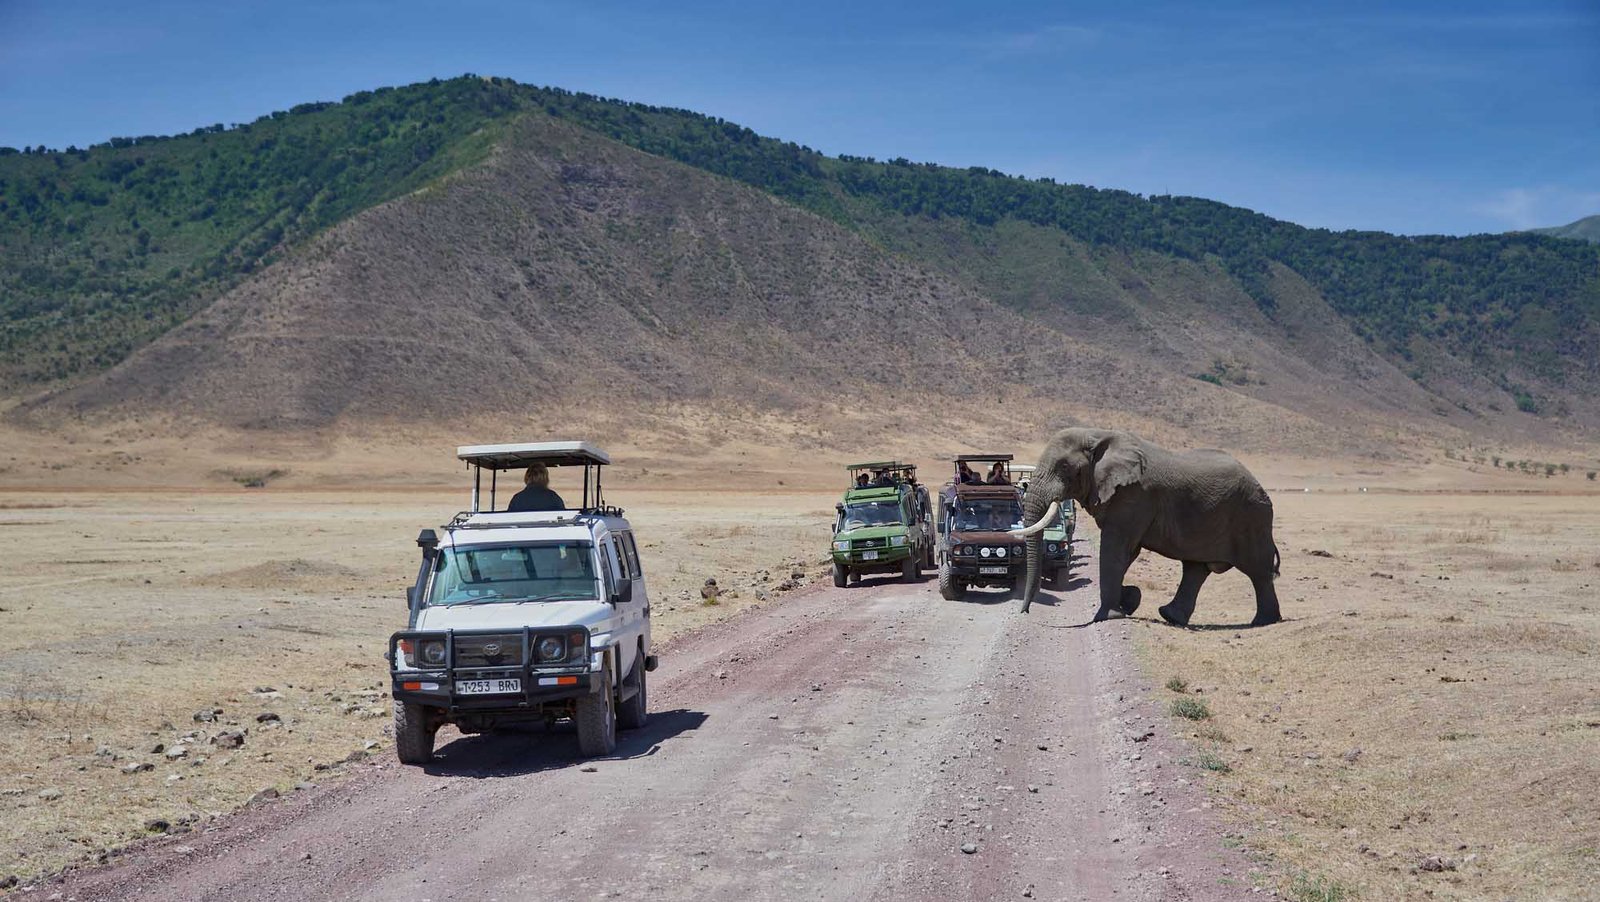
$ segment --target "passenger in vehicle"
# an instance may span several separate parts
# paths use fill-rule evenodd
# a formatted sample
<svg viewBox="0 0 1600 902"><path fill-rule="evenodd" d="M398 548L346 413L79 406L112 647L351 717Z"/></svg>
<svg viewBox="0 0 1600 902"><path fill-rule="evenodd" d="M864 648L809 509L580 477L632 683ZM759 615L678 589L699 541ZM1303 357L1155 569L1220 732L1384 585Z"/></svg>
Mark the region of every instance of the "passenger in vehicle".
<svg viewBox="0 0 1600 902"><path fill-rule="evenodd" d="M871 483L869 474L864 471L857 474L855 485L856 488L865 488L870 487Z"/></svg>
<svg viewBox="0 0 1600 902"><path fill-rule="evenodd" d="M892 475L887 471L879 471L874 479L873 486L880 487L892 486L894 482Z"/></svg>
<svg viewBox="0 0 1600 902"><path fill-rule="evenodd" d="M972 470L966 462L960 462L958 465L958 477L961 484L972 485L979 485L983 484L983 480Z"/></svg>
<svg viewBox="0 0 1600 902"><path fill-rule="evenodd" d="M514 495L506 508L506 512L530 512L567 510L566 506L562 498L555 492L549 488L549 475L547 466L536 462L527 468L524 478L525 487Z"/></svg>
<svg viewBox="0 0 1600 902"><path fill-rule="evenodd" d="M1005 472L1004 463L996 460L988 474L987 480L987 484L992 485L1009 485L1010 481Z"/></svg>

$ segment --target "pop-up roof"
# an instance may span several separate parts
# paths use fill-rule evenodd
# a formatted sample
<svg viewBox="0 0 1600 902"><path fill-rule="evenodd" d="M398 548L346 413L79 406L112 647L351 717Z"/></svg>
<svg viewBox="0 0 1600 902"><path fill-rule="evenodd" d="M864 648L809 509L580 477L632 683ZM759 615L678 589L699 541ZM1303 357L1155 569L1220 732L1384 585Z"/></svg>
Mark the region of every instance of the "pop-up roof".
<svg viewBox="0 0 1600 902"><path fill-rule="evenodd" d="M970 463L977 462L993 462L998 461L1009 462L1013 459L1013 455L1009 454L966 454L964 455L958 455L954 460L959 463L964 462Z"/></svg>
<svg viewBox="0 0 1600 902"><path fill-rule="evenodd" d="M581 466L610 464L609 455L586 442L576 441L459 446L457 451L458 459L473 465L492 470L521 469L535 463L541 463L547 466Z"/></svg>

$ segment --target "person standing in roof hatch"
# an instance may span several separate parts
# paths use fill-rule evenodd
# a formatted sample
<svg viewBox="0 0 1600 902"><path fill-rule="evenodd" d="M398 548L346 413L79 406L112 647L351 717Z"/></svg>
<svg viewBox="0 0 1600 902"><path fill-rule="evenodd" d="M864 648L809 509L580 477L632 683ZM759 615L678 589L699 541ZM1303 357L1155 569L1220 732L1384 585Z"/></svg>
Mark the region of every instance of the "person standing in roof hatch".
<svg viewBox="0 0 1600 902"><path fill-rule="evenodd" d="M525 487L514 495L506 508L506 512L534 512L567 510L566 506L562 498L555 492L549 488L549 474L547 466L541 463L534 463L527 468L524 479Z"/></svg>

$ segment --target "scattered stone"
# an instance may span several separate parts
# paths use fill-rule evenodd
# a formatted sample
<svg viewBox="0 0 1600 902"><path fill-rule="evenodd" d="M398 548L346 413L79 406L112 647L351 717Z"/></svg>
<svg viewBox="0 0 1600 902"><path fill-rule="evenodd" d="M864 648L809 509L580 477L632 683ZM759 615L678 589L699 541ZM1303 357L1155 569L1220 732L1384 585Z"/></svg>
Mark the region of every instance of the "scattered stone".
<svg viewBox="0 0 1600 902"><path fill-rule="evenodd" d="M779 715L775 713L768 715L768 719L773 720L779 720Z"/></svg>
<svg viewBox="0 0 1600 902"><path fill-rule="evenodd" d="M275 693L278 691L274 687L266 686L257 686L252 690L252 694L261 695Z"/></svg>
<svg viewBox="0 0 1600 902"><path fill-rule="evenodd" d="M1370 575L1372 577L1393 580L1395 577L1391 574L1374 570Z"/></svg>
<svg viewBox="0 0 1600 902"><path fill-rule="evenodd" d="M378 747L379 743L374 740L367 740L363 742L363 749L369 751Z"/></svg>
<svg viewBox="0 0 1600 902"><path fill-rule="evenodd" d="M37 797L46 801L53 801L61 799L64 794L60 789L54 788L47 788L41 790L37 793Z"/></svg>
<svg viewBox="0 0 1600 902"><path fill-rule="evenodd" d="M157 833L167 833L171 828L171 823L165 819L159 818L151 818L144 822L145 831Z"/></svg>
<svg viewBox="0 0 1600 902"><path fill-rule="evenodd" d="M278 799L281 795L276 788L268 787L259 791L250 798L247 804L256 804Z"/></svg>
<svg viewBox="0 0 1600 902"><path fill-rule="evenodd" d="M306 781L302 781L295 783L293 789L296 791L307 791L316 788L316 784L314 782Z"/></svg>
<svg viewBox="0 0 1600 902"><path fill-rule="evenodd" d="M1358 747L1350 749L1341 754L1341 758L1349 763L1354 763L1361 757L1363 753L1362 749Z"/></svg>
<svg viewBox="0 0 1600 902"><path fill-rule="evenodd" d="M968 842L961 845L961 851L966 854L974 854L978 851L978 847L976 843Z"/></svg>
<svg viewBox="0 0 1600 902"><path fill-rule="evenodd" d="M218 707L213 709L203 709L195 712L192 716L193 722L215 722L217 718L223 711Z"/></svg>
<svg viewBox="0 0 1600 902"><path fill-rule="evenodd" d="M164 757L169 760L179 760L187 757L188 753L187 747L179 745L167 750L164 754Z"/></svg>
<svg viewBox="0 0 1600 902"><path fill-rule="evenodd" d="M1419 870L1427 872L1434 872L1453 871L1457 869L1457 865L1454 860L1436 855L1430 855L1423 858L1417 866Z"/></svg>
<svg viewBox="0 0 1600 902"><path fill-rule="evenodd" d="M281 722L281 717L277 713L268 711L260 713L255 718L256 722L264 724L269 723L277 723Z"/></svg>
<svg viewBox="0 0 1600 902"><path fill-rule="evenodd" d="M241 747L245 742L246 733L242 730L224 730L212 737L210 742L219 748L230 749Z"/></svg>
<svg viewBox="0 0 1600 902"><path fill-rule="evenodd" d="M1045 744L1039 744L1035 747L1040 751L1049 751L1049 746Z"/></svg>
<svg viewBox="0 0 1600 902"><path fill-rule="evenodd" d="M713 676L717 679L726 679L728 672L724 669L719 669L713 672Z"/></svg>
<svg viewBox="0 0 1600 902"><path fill-rule="evenodd" d="M1326 558L1332 558L1333 556L1330 552L1320 549L1308 549L1306 553L1311 556L1314 556Z"/></svg>
<svg viewBox="0 0 1600 902"><path fill-rule="evenodd" d="M1026 790L1030 793L1037 794L1040 790L1039 786L1029 784Z"/></svg>
<svg viewBox="0 0 1600 902"><path fill-rule="evenodd" d="M131 774L153 770L154 765L148 762L134 762L125 765L121 768L124 773Z"/></svg>
<svg viewBox="0 0 1600 902"><path fill-rule="evenodd" d="M579 768L580 772L587 773L594 773L599 769L593 765L584 765Z"/></svg>

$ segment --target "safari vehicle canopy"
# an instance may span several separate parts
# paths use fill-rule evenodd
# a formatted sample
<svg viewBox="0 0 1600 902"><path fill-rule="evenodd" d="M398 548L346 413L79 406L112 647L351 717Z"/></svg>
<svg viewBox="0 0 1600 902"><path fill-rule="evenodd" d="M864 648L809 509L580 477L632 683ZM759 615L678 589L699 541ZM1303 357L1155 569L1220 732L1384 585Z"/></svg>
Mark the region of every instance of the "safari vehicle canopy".
<svg viewBox="0 0 1600 902"><path fill-rule="evenodd" d="M608 454L585 441L558 441L553 442L459 446L456 455L473 470L470 513L481 512L483 471L489 470L488 511L495 511L498 474L501 470L524 469L535 463L551 467L582 466L584 470L584 485L582 502L575 510L587 511L603 509L601 477L602 468L612 462Z"/></svg>
<svg viewBox="0 0 1600 902"><path fill-rule="evenodd" d="M851 484L836 507L832 546L834 585L844 587L864 573L899 572L907 581L918 579L923 568L932 565L934 539L931 518L931 506L927 490L916 481L916 465L898 461L879 461L846 465Z"/></svg>

